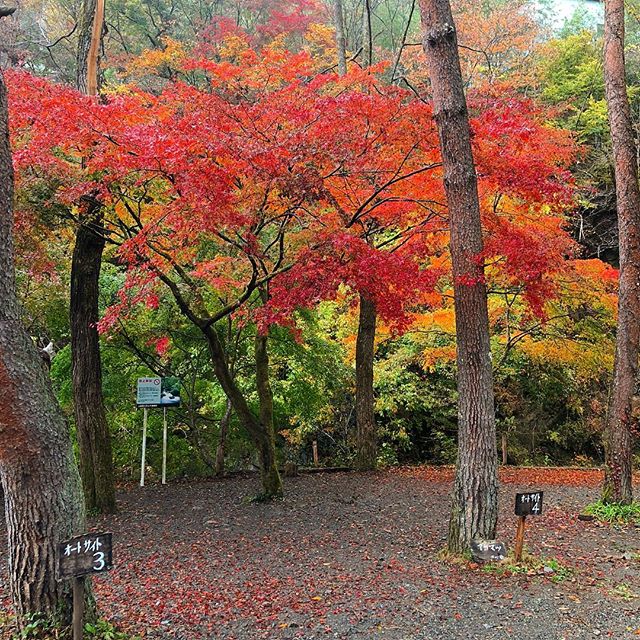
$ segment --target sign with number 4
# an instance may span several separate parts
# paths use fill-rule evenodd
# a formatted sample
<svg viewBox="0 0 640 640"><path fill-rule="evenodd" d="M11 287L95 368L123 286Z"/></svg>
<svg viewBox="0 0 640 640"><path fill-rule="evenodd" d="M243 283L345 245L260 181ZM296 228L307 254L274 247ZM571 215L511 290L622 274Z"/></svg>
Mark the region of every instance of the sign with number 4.
<svg viewBox="0 0 640 640"><path fill-rule="evenodd" d="M535 491L537 492L519 493L516 494L515 509L515 515L519 516L540 515L542 514L543 500L543 491Z"/></svg>
<svg viewBox="0 0 640 640"><path fill-rule="evenodd" d="M112 533L90 533L70 539L59 544L58 549L57 578L62 580L101 572L112 568Z"/></svg>

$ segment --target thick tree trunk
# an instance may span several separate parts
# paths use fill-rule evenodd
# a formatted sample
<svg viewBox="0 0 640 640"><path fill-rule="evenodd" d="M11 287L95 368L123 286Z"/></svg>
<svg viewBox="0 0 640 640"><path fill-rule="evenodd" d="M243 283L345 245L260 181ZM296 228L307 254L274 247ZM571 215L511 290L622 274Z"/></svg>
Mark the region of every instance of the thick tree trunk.
<svg viewBox="0 0 640 640"><path fill-rule="evenodd" d="M50 615L60 612L68 614L68 602L63 591L63 585L55 580L55 545L71 535L80 533L85 525L79 476L75 466L68 428L54 396L46 369L21 321L15 290L12 236L13 216L13 175L9 143L6 92L3 78L0 73L0 480L4 489L6 519L8 532L9 588L20 626L25 623L25 615L31 613Z"/></svg>
<svg viewBox="0 0 640 640"><path fill-rule="evenodd" d="M272 417L272 407L263 407L263 401L267 401L270 396L270 387L267 391L268 373L268 357L265 343L262 347L256 341L256 368L260 402L260 417L256 417L250 408L242 392L237 386L229 369L223 346L214 327L206 325L202 328L208 344L215 375L227 397L231 403L240 423L249 435L260 456L261 474L264 499L282 496L282 482L277 468L275 452L275 441L273 429L273 420L268 418L269 412ZM263 370L266 362L267 371Z"/></svg>
<svg viewBox="0 0 640 640"><path fill-rule="evenodd" d="M632 460L633 438L632 398L635 392L640 340L640 191L638 183L637 152L626 85L624 46L625 35L624 26L625 11L624 0L605 0L605 38L604 61L605 90L608 109L614 159L620 252L618 319L613 384L606 428L605 478L602 497L606 501L628 504L632 502Z"/></svg>
<svg viewBox="0 0 640 640"><path fill-rule="evenodd" d="M357 439L356 468L363 470L375 469L377 460L377 435L376 430L374 388L373 384L376 324L376 310L375 305L369 298L361 294L358 330L356 344L356 413Z"/></svg>
<svg viewBox="0 0 640 640"><path fill-rule="evenodd" d="M99 317L99 279L105 242L102 211L99 203L87 197L87 210L82 213L76 234L71 271L70 320L73 373L72 379L80 468L87 508L91 511L111 514L116 508L113 462L110 436L103 399L99 335L96 327ZM80 8L77 59L77 85L79 90L94 96L98 90L99 56L104 16L104 0L84 0Z"/></svg>
<svg viewBox="0 0 640 640"><path fill-rule="evenodd" d="M450 244L454 283L459 403L458 412L458 456L448 543L451 553L465 553L474 538L489 539L495 536L497 520L497 454L492 373L484 267L479 258L483 249L483 242L476 174L472 153L468 115L457 48L457 38L449 0L421 0L424 45L433 92L434 113L439 133L445 177L445 186L449 210Z"/></svg>
<svg viewBox="0 0 640 640"><path fill-rule="evenodd" d="M232 404L228 398L227 401L225 413L220 423L220 430L216 452L215 461L215 476L222 477L225 473L225 466L226 444L232 412Z"/></svg>
<svg viewBox="0 0 640 640"><path fill-rule="evenodd" d="M111 514L116 508L113 464L110 434L103 402L99 337L97 329L99 298L99 276L105 242L99 203L91 203L77 232L72 261L71 276L70 315L72 362L72 376L80 469L86 504L88 510Z"/></svg>
<svg viewBox="0 0 640 640"><path fill-rule="evenodd" d="M336 44L338 64L338 71L339 75L345 75L347 71L346 52L346 40L344 30L344 15L343 11L342 0L333 0L334 24L336 35Z"/></svg>

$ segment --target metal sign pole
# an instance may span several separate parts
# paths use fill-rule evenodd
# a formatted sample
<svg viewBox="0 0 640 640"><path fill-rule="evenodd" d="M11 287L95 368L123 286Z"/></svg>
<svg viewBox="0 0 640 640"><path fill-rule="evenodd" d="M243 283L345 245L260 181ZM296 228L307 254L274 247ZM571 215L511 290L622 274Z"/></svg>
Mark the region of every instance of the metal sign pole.
<svg viewBox="0 0 640 640"><path fill-rule="evenodd" d="M145 482L145 476L146 454L147 430L148 409L145 407L143 410L143 429L142 444L141 465L140 486L144 488Z"/></svg>
<svg viewBox="0 0 640 640"><path fill-rule="evenodd" d="M162 471L162 484L165 485L166 483L167 451L167 410L165 406L163 409L163 448Z"/></svg>

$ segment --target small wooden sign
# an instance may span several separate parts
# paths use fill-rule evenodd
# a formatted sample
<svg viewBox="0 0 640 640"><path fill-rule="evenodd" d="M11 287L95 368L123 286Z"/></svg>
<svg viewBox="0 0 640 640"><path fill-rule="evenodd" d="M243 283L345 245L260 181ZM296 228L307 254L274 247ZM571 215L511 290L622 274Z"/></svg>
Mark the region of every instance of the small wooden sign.
<svg viewBox="0 0 640 640"><path fill-rule="evenodd" d="M515 505L515 515L519 516L540 515L542 514L543 504L543 491L534 491L536 492L518 493L516 494Z"/></svg>
<svg viewBox="0 0 640 640"><path fill-rule="evenodd" d="M507 555L507 551L506 547L503 543L496 540L472 540L470 546L473 558L478 562L498 562L504 560Z"/></svg>
<svg viewBox="0 0 640 640"><path fill-rule="evenodd" d="M91 533L75 537L58 544L57 579L62 580L103 572L112 568L112 533Z"/></svg>

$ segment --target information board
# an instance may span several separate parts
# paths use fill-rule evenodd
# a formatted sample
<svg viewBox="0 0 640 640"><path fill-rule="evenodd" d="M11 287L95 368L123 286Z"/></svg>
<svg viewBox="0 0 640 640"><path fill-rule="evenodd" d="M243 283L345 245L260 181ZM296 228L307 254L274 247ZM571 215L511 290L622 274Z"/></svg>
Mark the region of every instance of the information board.
<svg viewBox="0 0 640 640"><path fill-rule="evenodd" d="M137 383L137 392L136 403L138 407L155 407L160 405L161 395L161 377L148 377L146 378L138 378Z"/></svg>
<svg viewBox="0 0 640 640"><path fill-rule="evenodd" d="M176 407L180 405L181 401L180 394L180 380L175 377L146 377L137 379L137 387L136 404L138 408Z"/></svg>

